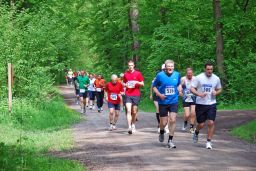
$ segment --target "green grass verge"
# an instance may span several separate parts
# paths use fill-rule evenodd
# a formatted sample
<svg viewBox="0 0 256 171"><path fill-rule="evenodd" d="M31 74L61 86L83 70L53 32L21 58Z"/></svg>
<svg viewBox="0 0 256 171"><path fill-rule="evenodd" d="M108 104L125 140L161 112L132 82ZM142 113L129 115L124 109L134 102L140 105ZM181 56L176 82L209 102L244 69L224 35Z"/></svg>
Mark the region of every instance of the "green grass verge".
<svg viewBox="0 0 256 171"><path fill-rule="evenodd" d="M75 170L85 170L82 165L75 161L71 161L63 159L55 158L54 157L45 155L48 152L66 150L73 147L73 139L71 131L69 127L81 119L79 114L71 110L66 107L63 100L58 98L53 100L49 100L36 105L32 105L33 103L27 100L21 99L14 101L13 112L11 115L7 112L7 106L3 104L0 107L1 112L0 117L0 170L36 170L64 171Z"/></svg>
<svg viewBox="0 0 256 171"><path fill-rule="evenodd" d="M232 129L231 133L232 135L244 140L248 142L256 144L256 120L253 120L248 123L241 126L237 127L233 129Z"/></svg>

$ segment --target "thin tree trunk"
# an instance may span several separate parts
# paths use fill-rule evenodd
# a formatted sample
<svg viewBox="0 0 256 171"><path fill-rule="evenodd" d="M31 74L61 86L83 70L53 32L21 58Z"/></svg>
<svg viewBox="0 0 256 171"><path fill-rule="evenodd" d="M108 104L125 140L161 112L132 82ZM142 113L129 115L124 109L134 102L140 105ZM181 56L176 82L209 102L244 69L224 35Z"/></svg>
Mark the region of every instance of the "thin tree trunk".
<svg viewBox="0 0 256 171"><path fill-rule="evenodd" d="M222 25L220 21L221 17L221 7L220 0L213 0L214 18L215 23L216 39L216 55L217 67L218 71L222 77L223 78L225 78L224 64L223 47L223 42L222 29Z"/></svg>
<svg viewBox="0 0 256 171"><path fill-rule="evenodd" d="M129 0L130 7L129 14L129 22L132 38L133 42L132 44L132 48L133 60L137 63L139 59L138 55L140 44L138 38L139 30L139 26L138 21L139 17L138 0Z"/></svg>

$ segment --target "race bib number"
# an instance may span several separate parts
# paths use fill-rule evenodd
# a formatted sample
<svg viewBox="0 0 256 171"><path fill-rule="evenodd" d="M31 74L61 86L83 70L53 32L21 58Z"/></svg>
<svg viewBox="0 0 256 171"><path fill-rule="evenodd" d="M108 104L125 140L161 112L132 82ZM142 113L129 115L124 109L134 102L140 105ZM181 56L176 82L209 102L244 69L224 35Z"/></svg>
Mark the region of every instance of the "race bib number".
<svg viewBox="0 0 256 171"><path fill-rule="evenodd" d="M80 93L85 93L85 89L80 89Z"/></svg>
<svg viewBox="0 0 256 171"><path fill-rule="evenodd" d="M175 93L175 88L172 86L167 86L165 89L165 95L174 95Z"/></svg>
<svg viewBox="0 0 256 171"><path fill-rule="evenodd" d="M210 84L204 84L203 87L203 92L210 94L211 94L212 90L212 85Z"/></svg>
<svg viewBox="0 0 256 171"><path fill-rule="evenodd" d="M127 87L130 88L135 88L135 85L133 81L129 81L128 83L127 81Z"/></svg>
<svg viewBox="0 0 256 171"><path fill-rule="evenodd" d="M117 96L118 98L117 94L111 93L110 95L110 99L113 100L117 100Z"/></svg>
<svg viewBox="0 0 256 171"><path fill-rule="evenodd" d="M96 88L97 93L98 92L101 92L101 88Z"/></svg>

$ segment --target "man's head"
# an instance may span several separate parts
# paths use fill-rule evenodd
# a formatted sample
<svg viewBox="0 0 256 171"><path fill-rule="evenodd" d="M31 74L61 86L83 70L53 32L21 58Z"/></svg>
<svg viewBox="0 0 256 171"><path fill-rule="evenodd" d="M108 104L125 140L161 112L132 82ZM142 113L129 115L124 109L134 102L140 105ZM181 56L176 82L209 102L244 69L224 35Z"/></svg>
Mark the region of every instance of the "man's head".
<svg viewBox="0 0 256 171"><path fill-rule="evenodd" d="M92 79L93 78L93 74L89 74L89 78Z"/></svg>
<svg viewBox="0 0 256 171"><path fill-rule="evenodd" d="M165 63L165 69L167 74L172 74L174 70L174 61L172 60L166 60Z"/></svg>
<svg viewBox="0 0 256 171"><path fill-rule="evenodd" d="M128 63L128 65L129 71L133 71L135 66L134 61L133 60L129 60Z"/></svg>
<svg viewBox="0 0 256 171"><path fill-rule="evenodd" d="M193 75L193 69L191 68L187 68L186 71L186 76L188 79L192 79Z"/></svg>
<svg viewBox="0 0 256 171"><path fill-rule="evenodd" d="M80 72L81 76L84 76L85 75L85 71L83 70Z"/></svg>
<svg viewBox="0 0 256 171"><path fill-rule="evenodd" d="M102 75L100 73L97 77L97 79L102 79Z"/></svg>
<svg viewBox="0 0 256 171"><path fill-rule="evenodd" d="M207 77L211 77L213 72L213 64L211 62L207 62L206 64L205 62L205 73Z"/></svg>
<svg viewBox="0 0 256 171"><path fill-rule="evenodd" d="M116 74L112 74L111 79L112 83L115 83L113 84L117 83L118 79L118 76Z"/></svg>

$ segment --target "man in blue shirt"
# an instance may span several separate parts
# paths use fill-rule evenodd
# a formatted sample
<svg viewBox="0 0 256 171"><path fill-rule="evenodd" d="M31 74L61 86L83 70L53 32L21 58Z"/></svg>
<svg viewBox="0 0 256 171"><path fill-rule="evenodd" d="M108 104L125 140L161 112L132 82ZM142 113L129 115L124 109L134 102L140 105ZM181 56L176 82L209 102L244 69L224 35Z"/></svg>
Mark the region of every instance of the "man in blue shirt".
<svg viewBox="0 0 256 171"><path fill-rule="evenodd" d="M165 70L158 73L155 80L153 84L153 89L156 94L159 98L158 99L160 118L160 129L159 140L160 142L164 142L164 129L167 124L168 124L169 130L168 148L176 148L172 140L173 140L174 132L176 125L176 117L178 110L178 95L182 96L182 88L180 82L180 73L175 71L174 70L174 61L170 60L166 60L165 63ZM168 121L169 118L169 123Z"/></svg>

